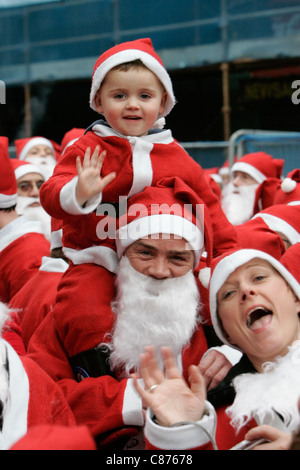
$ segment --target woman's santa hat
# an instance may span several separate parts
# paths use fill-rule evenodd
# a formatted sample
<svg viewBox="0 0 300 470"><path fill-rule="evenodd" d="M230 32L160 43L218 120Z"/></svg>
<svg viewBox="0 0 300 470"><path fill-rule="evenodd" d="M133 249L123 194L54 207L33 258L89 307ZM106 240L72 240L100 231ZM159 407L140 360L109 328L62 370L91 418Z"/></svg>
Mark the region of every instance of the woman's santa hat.
<svg viewBox="0 0 300 470"><path fill-rule="evenodd" d="M211 257L212 232L210 218L206 207L203 202L190 187L189 187L178 177L162 179L156 186L146 187L144 191L132 197L128 200L127 214L121 216L119 220L119 227L117 231L116 242L118 256L121 257L128 246L141 238L156 234L171 234L183 238L189 243L190 249L194 250L195 260L194 265L195 269L199 263L201 254L205 249L208 254L208 262Z"/></svg>
<svg viewBox="0 0 300 470"><path fill-rule="evenodd" d="M259 250L249 249L242 249L238 250L235 250L216 258L212 261L210 282L209 287L209 302L211 318L214 329L218 337L223 343L235 348L239 348L230 343L226 337L218 313L218 309L217 294L230 275L237 269L253 259L258 258L269 262L273 268L277 270L293 290L298 299L300 299L300 285L298 281L282 263L267 253Z"/></svg>
<svg viewBox="0 0 300 470"><path fill-rule="evenodd" d="M45 177L43 173L40 168L35 165L25 161L17 159L11 159L11 161L15 174L16 180L17 180L27 174L32 173L36 173L40 174L43 179L45 179Z"/></svg>
<svg viewBox="0 0 300 470"><path fill-rule="evenodd" d="M246 249L256 249L267 253L279 260L285 251L285 247L282 238L266 224L262 218L258 217L257 218L253 218L240 225L235 226L236 231L240 248Z"/></svg>
<svg viewBox="0 0 300 470"><path fill-rule="evenodd" d="M283 234L287 238L291 245L300 242L300 206L296 205L276 204L265 209L257 213L253 218L259 218L263 219L270 229L275 232Z"/></svg>
<svg viewBox="0 0 300 470"><path fill-rule="evenodd" d="M152 44L151 39L146 38L136 40L122 43L111 48L102 54L98 59L95 64L92 77L92 81L90 95L90 106L93 110L97 111L95 100L96 95L107 73L113 68L121 64L137 60L141 60L146 67L154 73L163 85L167 94L167 99L163 113L158 117L163 117L170 113L171 110L175 104L175 100L172 83L170 77L165 68L161 59L156 53Z"/></svg>
<svg viewBox="0 0 300 470"><path fill-rule="evenodd" d="M268 178L281 178L284 164L284 159L275 159L270 155L264 152L256 152L247 154L242 157L234 163L231 169L232 172L239 171L246 173L256 180L259 184Z"/></svg>
<svg viewBox="0 0 300 470"><path fill-rule="evenodd" d="M38 145L42 145L46 146L50 149L52 150L54 158L56 158L58 150L58 147L56 150L54 143L48 139L44 137L36 136L37 137L24 138L15 140L15 145L17 158L21 160L25 160L28 153L32 148Z"/></svg>
<svg viewBox="0 0 300 470"><path fill-rule="evenodd" d="M294 169L293 171L289 172L283 180L274 197L274 204L300 205L300 169Z"/></svg>
<svg viewBox="0 0 300 470"><path fill-rule="evenodd" d="M0 188L0 209L6 209L15 205L16 205L18 196L17 193L17 184L16 179L12 165L11 160L9 156L8 149L9 141L7 137L0 137L0 165L1 169Z"/></svg>

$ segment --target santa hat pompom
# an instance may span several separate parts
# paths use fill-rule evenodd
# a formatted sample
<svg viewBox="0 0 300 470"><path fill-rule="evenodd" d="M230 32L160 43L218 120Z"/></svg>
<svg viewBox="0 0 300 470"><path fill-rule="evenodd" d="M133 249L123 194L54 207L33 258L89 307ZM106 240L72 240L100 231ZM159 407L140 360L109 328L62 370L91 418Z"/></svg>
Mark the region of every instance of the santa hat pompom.
<svg viewBox="0 0 300 470"><path fill-rule="evenodd" d="M210 279L211 272L211 268L207 267L200 269L198 276L199 280L203 287L208 288Z"/></svg>
<svg viewBox="0 0 300 470"><path fill-rule="evenodd" d="M287 177L282 181L281 186L281 188L285 193L289 193L293 191L296 187L297 186L297 182L294 180L288 177Z"/></svg>

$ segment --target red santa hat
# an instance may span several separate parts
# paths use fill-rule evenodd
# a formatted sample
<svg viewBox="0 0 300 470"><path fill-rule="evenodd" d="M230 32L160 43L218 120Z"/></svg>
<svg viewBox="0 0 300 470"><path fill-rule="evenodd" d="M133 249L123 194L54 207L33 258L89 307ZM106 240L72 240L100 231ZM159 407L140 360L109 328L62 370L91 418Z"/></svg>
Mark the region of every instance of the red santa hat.
<svg viewBox="0 0 300 470"><path fill-rule="evenodd" d="M230 275L237 269L253 259L257 258L268 261L279 273L285 280L296 294L297 298L300 298L300 284L286 267L281 262L265 252L259 250L249 249L242 249L229 252L217 258L212 261L210 282L209 287L209 300L211 319L216 333L223 343L235 348L239 348L229 343L229 342L224 332L218 313L217 294Z"/></svg>
<svg viewBox="0 0 300 470"><path fill-rule="evenodd" d="M270 155L264 152L256 152L254 153L250 153L245 155L235 162L231 168L232 172L236 171L240 171L246 173L256 180L258 184L261 183L268 178L281 178L284 163L284 159L275 159Z"/></svg>
<svg viewBox="0 0 300 470"><path fill-rule="evenodd" d="M41 169L35 165L29 162L17 159L11 159L11 161L15 174L16 180L17 180L27 174L32 173L37 173L41 175L44 180L46 178L45 177Z"/></svg>
<svg viewBox="0 0 300 470"><path fill-rule="evenodd" d="M287 249L280 259L280 261L291 273L297 280L300 284L300 243L296 243Z"/></svg>
<svg viewBox="0 0 300 470"><path fill-rule="evenodd" d="M24 138L15 140L15 145L17 158L21 160L25 160L29 150L35 146L40 145L44 145L51 149L53 153L54 158L56 158L57 153L58 149L55 150L55 148L53 142L48 139L44 137L36 136L37 137Z"/></svg>
<svg viewBox="0 0 300 470"><path fill-rule="evenodd" d="M1 169L0 188L0 209L6 209L13 206L17 203L17 184L14 172L11 161L12 161L9 156L8 149L9 141L7 137L0 137L0 165Z"/></svg>
<svg viewBox="0 0 300 470"><path fill-rule="evenodd" d="M293 171L289 172L283 180L274 197L274 204L300 205L300 169L294 169Z"/></svg>
<svg viewBox="0 0 300 470"><path fill-rule="evenodd" d="M95 101L96 94L100 87L102 82L106 75L110 70L118 65L140 59L145 66L153 72L162 83L167 93L167 100L165 106L164 111L160 117L167 116L175 104L175 100L172 83L170 77L165 68L161 59L156 53L150 38L144 38L119 44L111 48L102 54L97 60L95 64L92 77L92 81L90 93L90 107L97 112Z"/></svg>
<svg viewBox="0 0 300 470"><path fill-rule="evenodd" d="M300 206L289 206L285 204L278 204L269 207L257 213L253 218L259 218L263 219L270 229L275 232L283 234L288 240L292 245L296 243L300 242Z"/></svg>
<svg viewBox="0 0 300 470"><path fill-rule="evenodd" d="M285 247L282 238L274 231L269 228L262 218L258 217L257 218L253 218L240 225L235 226L236 231L240 247L244 249L248 248L255 249L266 252L275 258L279 260L285 252Z"/></svg>
<svg viewBox="0 0 300 470"><path fill-rule="evenodd" d="M63 155L68 147L72 145L75 142L84 134L85 130L84 128L73 128L66 132L61 142L61 155Z"/></svg>
<svg viewBox="0 0 300 470"><path fill-rule="evenodd" d="M149 235L160 234L172 234L183 238L188 242L195 255L194 268L198 266L201 255L205 248L208 255L208 260L210 260L212 251L212 231L210 219L207 209L202 200L178 177L162 179L156 186L146 187L144 191L128 199L127 213L121 216L119 220L119 226L116 235L116 245L119 258L121 257L126 248L136 241Z"/></svg>

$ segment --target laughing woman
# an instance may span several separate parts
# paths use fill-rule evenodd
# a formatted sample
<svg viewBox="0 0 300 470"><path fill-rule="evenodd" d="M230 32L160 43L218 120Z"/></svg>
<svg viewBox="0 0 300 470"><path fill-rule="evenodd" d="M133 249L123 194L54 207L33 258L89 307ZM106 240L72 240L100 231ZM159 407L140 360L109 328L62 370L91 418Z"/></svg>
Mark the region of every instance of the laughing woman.
<svg viewBox="0 0 300 470"><path fill-rule="evenodd" d="M264 449L289 448L293 433L298 432L300 423L298 405L300 394L300 284L281 263L264 252L246 249L233 252L217 259L212 269L210 284L210 307L212 321L217 334L224 343L238 349L244 353L241 361L248 364L248 372L236 375L233 381L233 395L224 392L231 384L226 381L207 395L202 377L196 365L190 367L189 385L184 382L169 350L165 348L161 351L165 362L165 373L160 371L152 349L148 348L142 356L140 375L144 380L145 390L140 388L136 379L136 387L148 408L145 430L146 441L149 449L213 449L228 450L242 441L261 439L268 442L254 447ZM219 395L224 401L214 399ZM230 372L230 382L234 375Z"/></svg>

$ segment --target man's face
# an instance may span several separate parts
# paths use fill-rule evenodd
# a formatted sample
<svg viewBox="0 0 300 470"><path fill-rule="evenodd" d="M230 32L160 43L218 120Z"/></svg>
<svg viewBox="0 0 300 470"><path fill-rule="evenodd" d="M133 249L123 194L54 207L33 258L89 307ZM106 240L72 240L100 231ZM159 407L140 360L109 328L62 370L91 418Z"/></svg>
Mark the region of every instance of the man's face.
<svg viewBox="0 0 300 470"><path fill-rule="evenodd" d="M29 173L19 178L17 182L17 188L18 194L19 196L28 197L39 197L39 190L41 186L44 182L44 178L38 173Z"/></svg>
<svg viewBox="0 0 300 470"><path fill-rule="evenodd" d="M130 262L131 266L137 271L149 277L157 279L168 279L182 276L193 269L194 261L194 253L189 244L182 238L176 237L169 235L156 234L138 240L128 247L125 253Z"/></svg>
<svg viewBox="0 0 300 470"><path fill-rule="evenodd" d="M244 172L240 171L237 171L233 172L232 182L235 187L252 185L255 184L257 184L257 181L252 177L248 174Z"/></svg>

